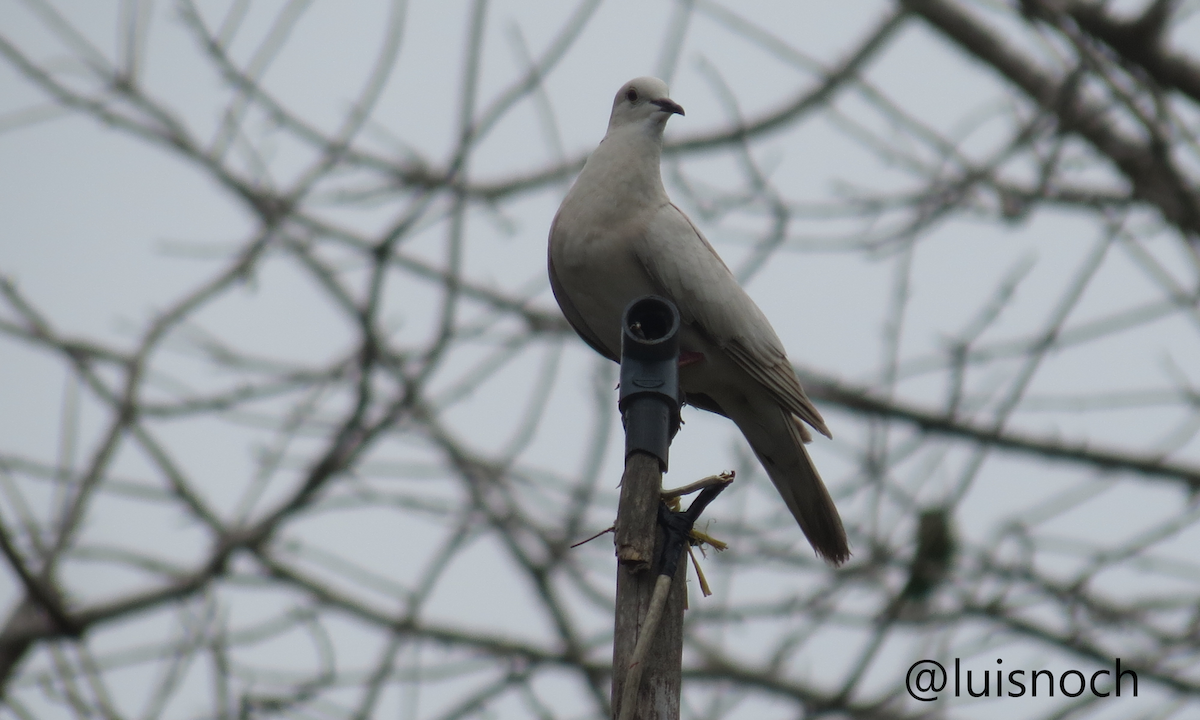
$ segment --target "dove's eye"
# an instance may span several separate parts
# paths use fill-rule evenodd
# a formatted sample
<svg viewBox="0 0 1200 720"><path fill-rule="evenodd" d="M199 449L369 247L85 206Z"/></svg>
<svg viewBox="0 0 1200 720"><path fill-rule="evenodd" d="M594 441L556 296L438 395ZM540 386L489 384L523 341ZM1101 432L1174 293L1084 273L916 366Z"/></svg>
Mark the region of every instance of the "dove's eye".
<svg viewBox="0 0 1200 720"><path fill-rule="evenodd" d="M632 103L637 102L638 98L638 94L636 90L631 87L626 93L626 99Z"/></svg>

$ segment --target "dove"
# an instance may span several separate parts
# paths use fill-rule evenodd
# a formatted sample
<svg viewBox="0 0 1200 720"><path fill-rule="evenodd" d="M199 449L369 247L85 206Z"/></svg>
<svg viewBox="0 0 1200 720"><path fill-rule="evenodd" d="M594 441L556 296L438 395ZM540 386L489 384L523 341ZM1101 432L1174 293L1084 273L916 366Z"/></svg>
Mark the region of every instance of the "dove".
<svg viewBox="0 0 1200 720"><path fill-rule="evenodd" d="M624 84L614 99L607 132L563 200L549 230L548 269L552 291L566 319L585 342L604 357L619 362L622 314L626 306L641 295L656 294L673 300L681 315L679 379L687 404L730 418L739 428L816 553L836 566L850 557L845 531L835 506L806 449L812 437L805 423L830 438L825 421L806 395L771 324L694 223L669 199L661 179L660 164L665 124L673 114L684 115L684 109L669 97L667 84L655 77L641 77Z"/></svg>

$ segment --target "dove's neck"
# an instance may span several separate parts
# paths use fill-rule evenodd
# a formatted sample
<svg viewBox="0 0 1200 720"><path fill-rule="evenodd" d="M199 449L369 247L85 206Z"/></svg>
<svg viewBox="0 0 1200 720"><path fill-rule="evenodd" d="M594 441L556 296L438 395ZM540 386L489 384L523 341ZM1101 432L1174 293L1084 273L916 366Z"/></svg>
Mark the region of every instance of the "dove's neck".
<svg viewBox="0 0 1200 720"><path fill-rule="evenodd" d="M662 147L662 129L645 124L629 124L609 129L604 139L590 157L578 180L601 206L611 204L627 215L643 205L657 207L669 201L661 179L660 166Z"/></svg>

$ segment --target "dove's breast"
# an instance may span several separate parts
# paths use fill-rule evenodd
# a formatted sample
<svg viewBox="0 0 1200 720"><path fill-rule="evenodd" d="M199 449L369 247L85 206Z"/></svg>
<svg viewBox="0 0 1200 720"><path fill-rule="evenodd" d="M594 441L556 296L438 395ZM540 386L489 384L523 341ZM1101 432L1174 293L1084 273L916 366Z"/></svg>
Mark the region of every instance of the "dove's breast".
<svg viewBox="0 0 1200 720"><path fill-rule="evenodd" d="M670 202L662 185L658 167L661 140L635 130L611 132L591 156L564 200L554 221L550 237L550 264L560 289L566 296L576 315L572 322L582 321L595 339L605 346L614 358L620 353L621 314L632 299L655 292L655 287L637 252L657 211Z"/></svg>
<svg viewBox="0 0 1200 720"><path fill-rule="evenodd" d="M564 223L561 215L551 238L550 250L551 262L558 281L579 316L597 338L615 355L619 355L621 315L629 302L638 297L652 293L654 289L646 270L637 257L633 246L635 229L622 222L611 228L592 224L587 232L573 223Z"/></svg>

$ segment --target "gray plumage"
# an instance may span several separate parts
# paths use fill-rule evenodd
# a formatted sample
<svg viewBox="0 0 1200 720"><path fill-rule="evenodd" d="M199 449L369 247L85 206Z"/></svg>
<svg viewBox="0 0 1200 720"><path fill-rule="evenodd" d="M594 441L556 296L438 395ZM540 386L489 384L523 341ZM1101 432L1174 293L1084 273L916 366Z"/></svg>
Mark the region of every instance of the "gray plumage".
<svg viewBox="0 0 1200 720"><path fill-rule="evenodd" d="M607 133L565 198L550 228L548 263L551 286L562 311L579 335L595 350L614 361L619 360L621 312L633 298L652 293L672 298L682 315L681 348L693 362L680 367L680 382L690 404L728 417L736 422L816 552L836 565L848 559L849 549L839 515L804 446L812 438L804 422L826 436L831 435L821 416L805 394L769 321L745 292L701 232L667 196L660 175L662 136L667 118L684 110L669 98L665 82L645 76L626 83L615 97Z"/></svg>

